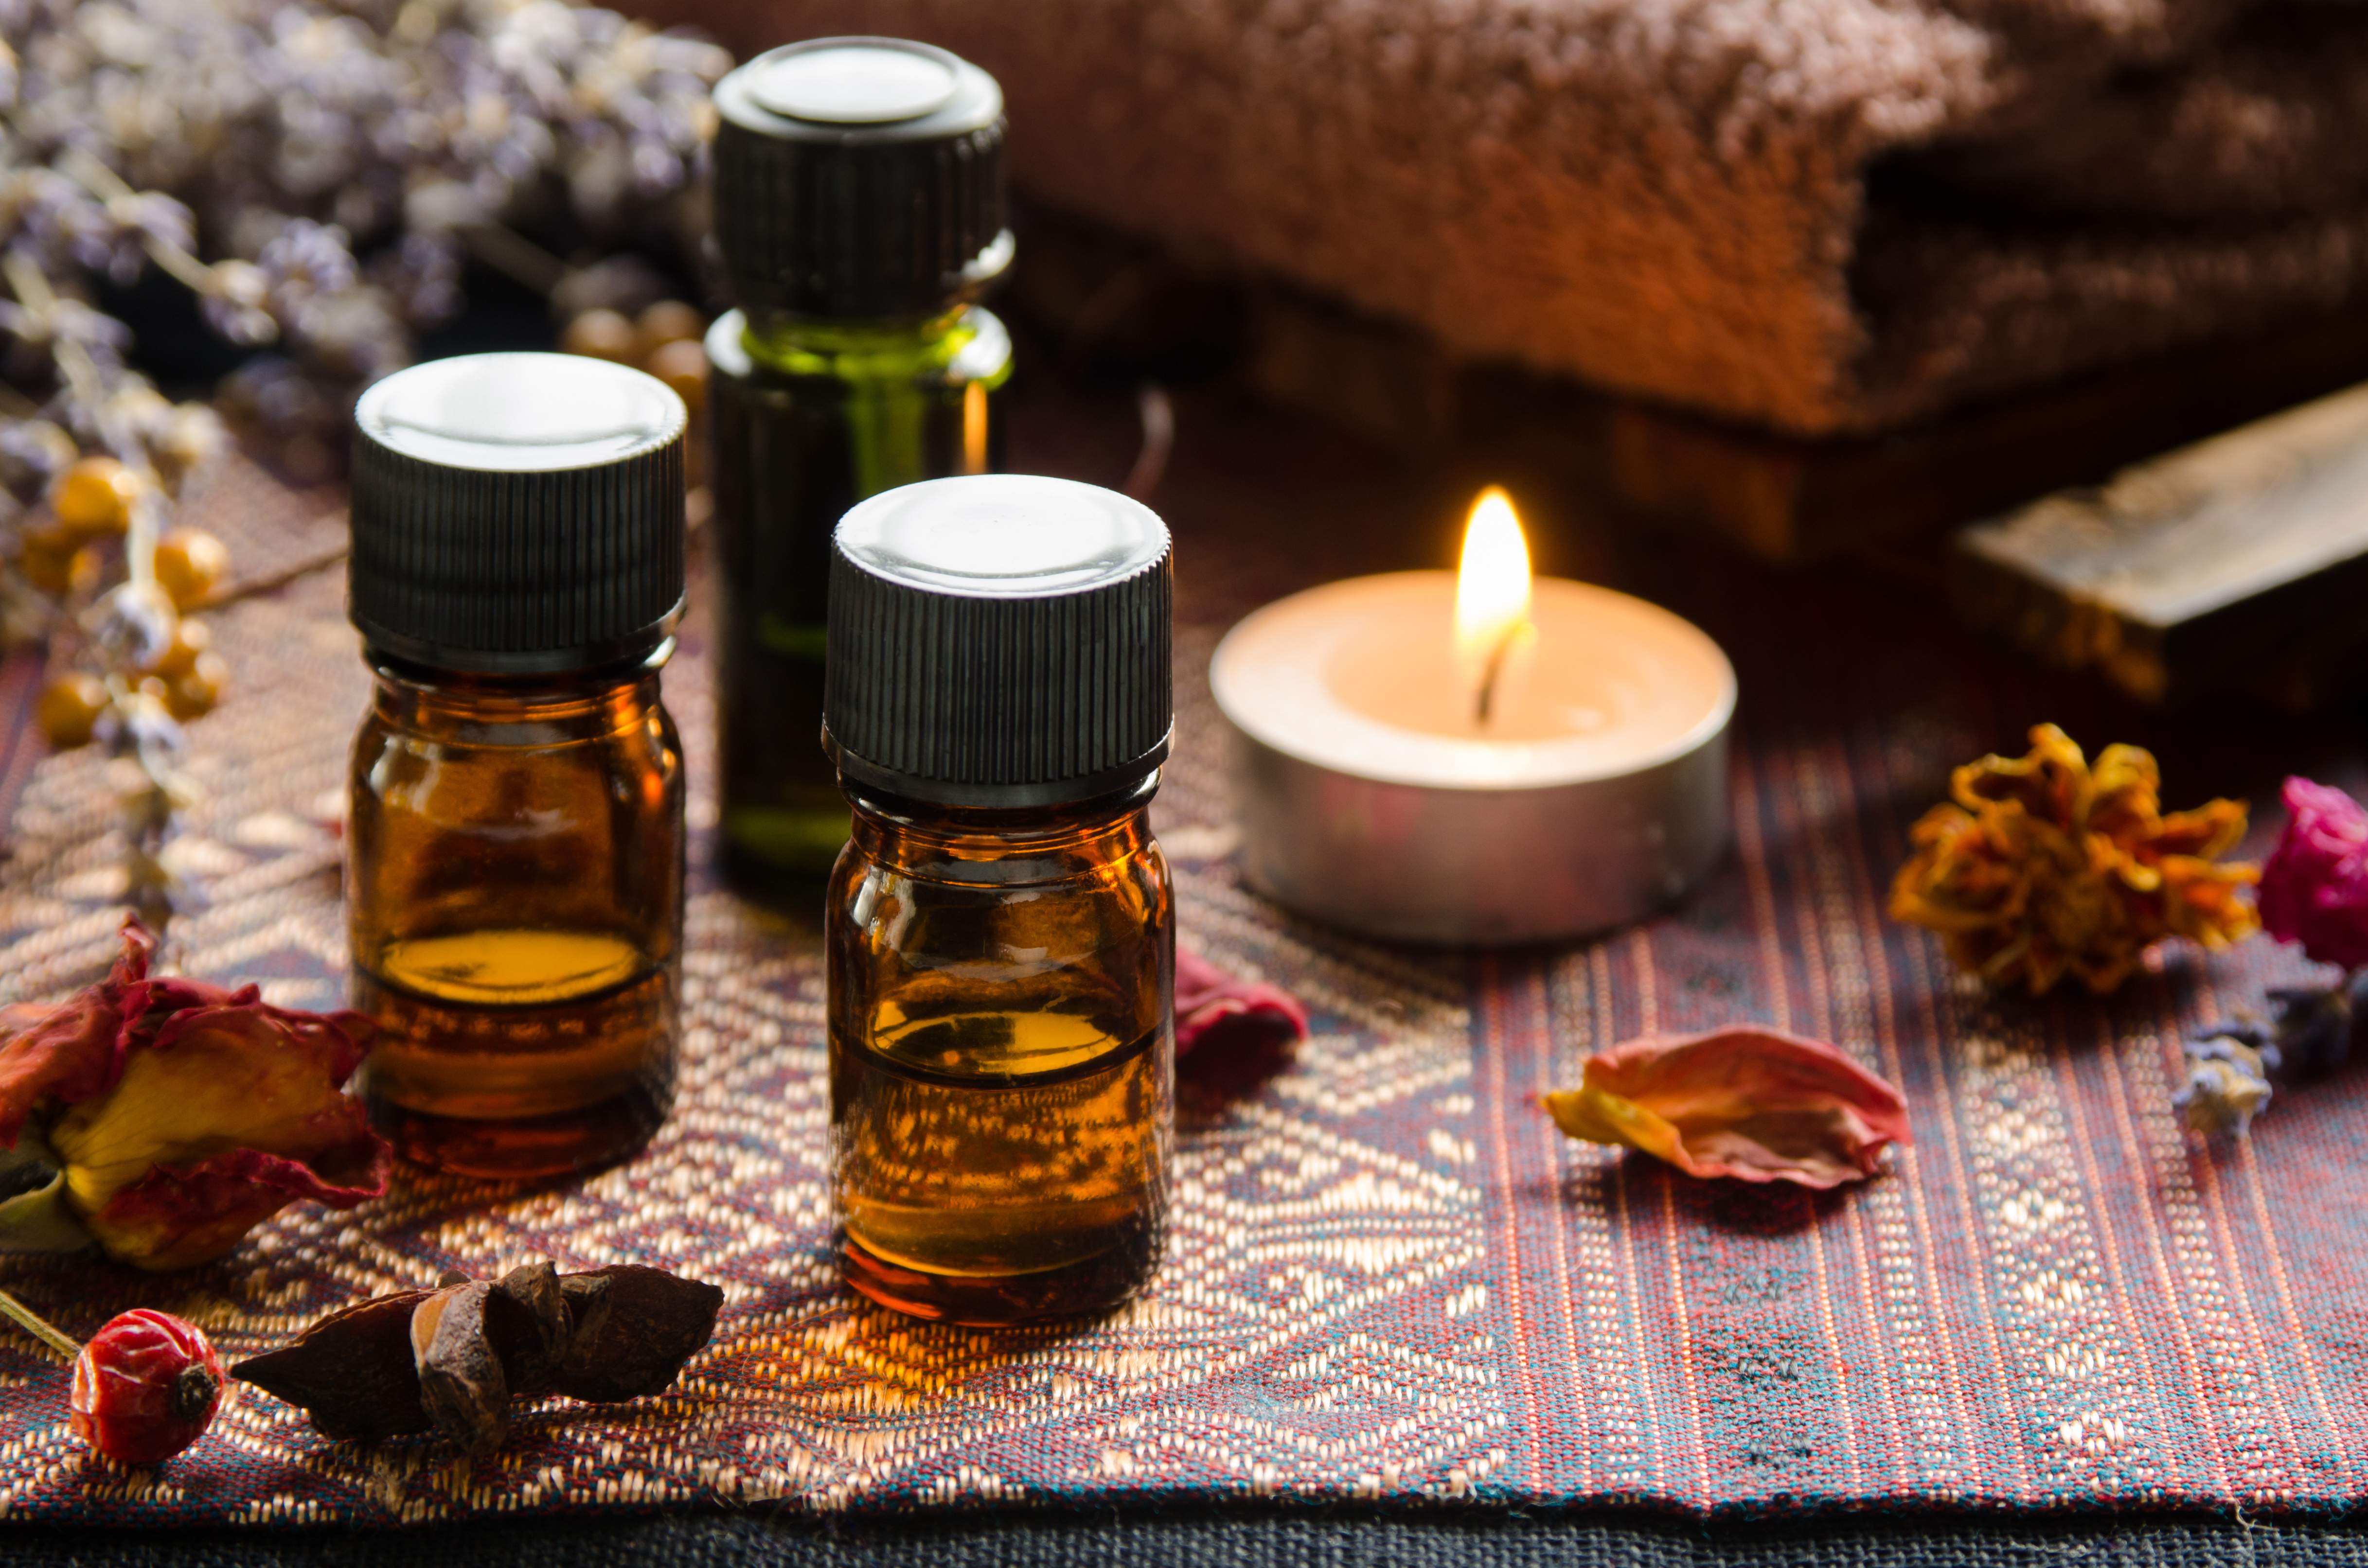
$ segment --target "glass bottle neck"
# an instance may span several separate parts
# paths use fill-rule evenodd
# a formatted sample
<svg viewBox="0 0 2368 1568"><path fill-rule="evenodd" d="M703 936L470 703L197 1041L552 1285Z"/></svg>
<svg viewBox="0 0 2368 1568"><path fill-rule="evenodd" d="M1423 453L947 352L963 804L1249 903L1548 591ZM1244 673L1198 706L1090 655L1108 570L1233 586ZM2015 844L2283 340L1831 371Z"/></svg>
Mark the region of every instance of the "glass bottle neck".
<svg viewBox="0 0 2368 1568"><path fill-rule="evenodd" d="M1140 854L1153 844L1147 810L1160 782L1156 771L1127 791L1080 803L1023 810L996 810L943 806L849 789L855 847L876 866L922 881L1000 885L1072 880Z"/></svg>
<svg viewBox="0 0 2368 1568"><path fill-rule="evenodd" d="M974 307L965 302L928 318L837 321L784 317L749 318L742 333L742 347L754 359L776 370L794 374L827 374L848 379L908 376L942 366L976 335L978 330L970 319Z"/></svg>
<svg viewBox="0 0 2368 1568"><path fill-rule="evenodd" d="M670 640L645 660L591 671L507 676L438 670L365 651L376 678L375 708L381 720L407 733L480 744L543 745L610 734L648 722L661 707L659 671L674 647Z"/></svg>

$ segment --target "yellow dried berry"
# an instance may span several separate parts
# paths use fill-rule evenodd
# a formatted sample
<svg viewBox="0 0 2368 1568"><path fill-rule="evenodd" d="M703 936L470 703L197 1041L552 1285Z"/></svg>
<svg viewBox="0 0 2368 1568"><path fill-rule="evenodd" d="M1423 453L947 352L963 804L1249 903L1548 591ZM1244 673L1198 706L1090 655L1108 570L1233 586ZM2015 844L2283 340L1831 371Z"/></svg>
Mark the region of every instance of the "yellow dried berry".
<svg viewBox="0 0 2368 1568"><path fill-rule="evenodd" d="M653 374L657 373L647 362L660 349L677 341L697 344L704 337L707 323L699 310L681 301L666 300L655 302L643 312L636 324L637 355Z"/></svg>
<svg viewBox="0 0 2368 1568"><path fill-rule="evenodd" d="M27 582L39 591L59 598L91 585L96 580L99 564L95 554L62 529L53 527L31 531L23 537L16 566Z"/></svg>
<svg viewBox="0 0 2368 1568"><path fill-rule="evenodd" d="M679 340L658 347L643 367L677 393L683 400L694 420L702 409L706 387L707 360L702 346L694 340Z"/></svg>
<svg viewBox="0 0 2368 1568"><path fill-rule="evenodd" d="M184 617L177 621L172 640L161 656L148 666L148 671L172 680L190 673L200 657L211 651L212 642L210 627L203 621L191 617Z"/></svg>
<svg viewBox="0 0 2368 1568"><path fill-rule="evenodd" d="M52 678L45 687L36 704L35 720L52 747L62 751L82 746L92 739L97 720L107 706L110 698L105 683L90 674L74 670Z"/></svg>
<svg viewBox="0 0 2368 1568"><path fill-rule="evenodd" d="M230 672L226 663L218 653L206 652L198 655L190 671L171 680L164 696L166 706L175 718L185 722L199 718L215 708L228 689Z"/></svg>
<svg viewBox="0 0 2368 1568"><path fill-rule="evenodd" d="M154 565L155 580L177 608L188 608L206 597L227 575L230 561L228 550L218 538L200 529L187 526L169 530L154 548Z"/></svg>
<svg viewBox="0 0 2368 1568"><path fill-rule="evenodd" d="M131 506L138 498L142 482L129 468L112 457L97 456L82 459L69 467L59 478L51 494L51 508L61 527L80 540L120 535L128 529Z"/></svg>
<svg viewBox="0 0 2368 1568"><path fill-rule="evenodd" d="M586 311L570 320L561 334L560 347L564 352L631 364L636 354L637 335L633 324L616 311L601 308Z"/></svg>

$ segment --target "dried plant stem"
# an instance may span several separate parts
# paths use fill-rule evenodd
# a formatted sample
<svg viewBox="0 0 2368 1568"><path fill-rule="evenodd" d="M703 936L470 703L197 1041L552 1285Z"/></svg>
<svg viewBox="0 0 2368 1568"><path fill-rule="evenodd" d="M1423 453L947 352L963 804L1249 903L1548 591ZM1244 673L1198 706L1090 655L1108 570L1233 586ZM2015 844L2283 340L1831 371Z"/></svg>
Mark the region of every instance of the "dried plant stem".
<svg viewBox="0 0 2368 1568"><path fill-rule="evenodd" d="M82 1346L54 1327L5 1290L0 1290L0 1313L5 1315L69 1363L75 1361L81 1354Z"/></svg>
<svg viewBox="0 0 2368 1568"><path fill-rule="evenodd" d="M64 335L51 337L51 354L59 371L73 392L98 424L102 443L144 482L143 488L153 494L158 487L143 447L125 430L108 403L100 369L84 344ZM11 251L0 259L0 267L18 301L39 321L49 321L57 310L58 299L48 280L27 256ZM131 562L135 580L147 580L152 569L146 562L135 558ZM134 511L132 545L139 544L143 524ZM154 523L146 527L147 540L153 545ZM134 549L130 552L135 557L147 553Z"/></svg>
<svg viewBox="0 0 2368 1568"><path fill-rule="evenodd" d="M550 296L566 279L571 269L565 262L498 222L464 224L457 233L472 256L535 291Z"/></svg>
<svg viewBox="0 0 2368 1568"><path fill-rule="evenodd" d="M81 148L68 147L59 155L59 168L96 196L110 203L132 199L138 193L102 161ZM204 293L214 281L211 267L189 252L153 235L144 236L143 250L164 270L197 292Z"/></svg>
<svg viewBox="0 0 2368 1568"><path fill-rule="evenodd" d="M339 545L270 573L240 579L186 607L190 612L210 611L248 598L277 590L312 574L343 563L350 552L349 546Z"/></svg>

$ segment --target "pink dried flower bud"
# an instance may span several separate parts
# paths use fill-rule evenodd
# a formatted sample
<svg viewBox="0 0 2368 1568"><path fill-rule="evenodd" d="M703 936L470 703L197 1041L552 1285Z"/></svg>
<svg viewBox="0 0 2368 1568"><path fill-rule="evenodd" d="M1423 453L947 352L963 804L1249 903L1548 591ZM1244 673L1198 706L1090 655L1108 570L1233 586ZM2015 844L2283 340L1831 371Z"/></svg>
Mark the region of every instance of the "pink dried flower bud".
<svg viewBox="0 0 2368 1568"><path fill-rule="evenodd" d="M2290 816L2281 840L2263 868L2257 898L2263 927L2282 942L2299 943L2311 959L2353 970L2368 964L2368 809L2340 790L2299 778L2288 778L2282 791Z"/></svg>

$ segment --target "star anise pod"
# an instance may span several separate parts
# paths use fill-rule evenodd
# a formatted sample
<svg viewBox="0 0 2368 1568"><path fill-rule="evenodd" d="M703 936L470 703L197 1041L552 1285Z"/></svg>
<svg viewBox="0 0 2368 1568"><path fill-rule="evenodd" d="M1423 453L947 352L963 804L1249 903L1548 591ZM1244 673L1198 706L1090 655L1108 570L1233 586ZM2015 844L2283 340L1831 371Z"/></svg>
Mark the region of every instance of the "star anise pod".
<svg viewBox="0 0 2368 1568"><path fill-rule="evenodd" d="M723 1299L721 1289L643 1266L621 1265L564 1276L547 1260L518 1267L494 1282L449 1273L435 1290L403 1292L354 1305L313 1324L285 1346L233 1366L231 1374L307 1411L316 1429L331 1438L370 1440L436 1431L474 1454L491 1451L507 1437L510 1400L552 1393L588 1403L618 1403L663 1392L711 1337Z"/></svg>

